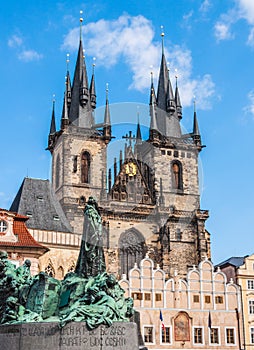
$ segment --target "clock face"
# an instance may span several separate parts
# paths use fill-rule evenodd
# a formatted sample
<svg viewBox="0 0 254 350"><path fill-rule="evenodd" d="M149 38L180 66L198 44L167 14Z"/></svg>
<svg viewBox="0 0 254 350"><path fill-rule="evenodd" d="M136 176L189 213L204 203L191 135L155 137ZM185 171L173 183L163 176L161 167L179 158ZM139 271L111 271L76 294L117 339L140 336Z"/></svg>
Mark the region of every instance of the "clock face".
<svg viewBox="0 0 254 350"><path fill-rule="evenodd" d="M136 165L132 162L128 163L127 163L125 167L126 174L129 176L132 176L136 175L137 170Z"/></svg>
<svg viewBox="0 0 254 350"><path fill-rule="evenodd" d="M8 226L6 221L2 220L0 220L0 232L5 232L6 231Z"/></svg>

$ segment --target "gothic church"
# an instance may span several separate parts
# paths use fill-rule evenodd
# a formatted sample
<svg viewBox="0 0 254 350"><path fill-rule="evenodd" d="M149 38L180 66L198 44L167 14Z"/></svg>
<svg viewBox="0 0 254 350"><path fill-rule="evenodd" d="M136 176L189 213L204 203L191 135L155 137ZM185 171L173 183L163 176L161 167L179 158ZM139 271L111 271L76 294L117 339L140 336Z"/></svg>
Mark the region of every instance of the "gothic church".
<svg viewBox="0 0 254 350"><path fill-rule="evenodd" d="M110 142L114 142L110 116L110 106L107 92L103 124L96 124L94 116L96 104L95 73L89 81L83 51L81 36L73 80L67 71L60 130L56 130L55 109L54 104L47 147L52 156L52 181L25 178L11 206L10 210L29 217L26 225L35 239L51 249L39 261L38 269L45 271L58 278L74 268L83 228L83 211L89 196L94 196L98 201L103 221L104 233L104 247L108 271L120 277L129 274L129 270L148 255L165 273L168 279L177 272L180 277L185 277L189 269L203 260L210 257L210 236L204 227L209 211L200 209L200 202L198 168L198 156L203 147L195 110L193 118L193 130L186 135L181 130L182 109L178 85L173 91L162 44L162 54L157 91L151 78L150 99L150 121L149 136L145 141L142 137L140 125L138 121L135 136L130 133L126 138L125 148L115 160L113 168L108 168L107 159L107 150ZM123 130L124 135L130 131Z"/></svg>

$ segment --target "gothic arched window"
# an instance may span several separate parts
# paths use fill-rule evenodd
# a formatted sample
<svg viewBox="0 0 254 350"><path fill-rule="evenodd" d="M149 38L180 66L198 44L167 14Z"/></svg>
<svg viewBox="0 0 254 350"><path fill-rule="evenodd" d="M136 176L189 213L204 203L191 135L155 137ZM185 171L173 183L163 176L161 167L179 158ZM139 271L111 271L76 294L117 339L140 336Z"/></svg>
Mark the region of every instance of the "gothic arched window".
<svg viewBox="0 0 254 350"><path fill-rule="evenodd" d="M55 184L56 188L58 188L60 183L60 157L58 153L56 161L55 176Z"/></svg>
<svg viewBox="0 0 254 350"><path fill-rule="evenodd" d="M90 172L91 158L89 152L85 151L84 151L81 156L81 182L84 183L89 183L90 181Z"/></svg>
<svg viewBox="0 0 254 350"><path fill-rule="evenodd" d="M179 190L183 190L182 172L182 165L180 161L173 161L172 164L172 181L173 189Z"/></svg>
<svg viewBox="0 0 254 350"><path fill-rule="evenodd" d="M139 264L140 262L145 256L146 251L145 250L145 241L143 235L139 232L135 230L129 230L127 231L122 233L119 240L120 256L121 271L120 274L124 274L128 275L129 270L133 268L135 263Z"/></svg>
<svg viewBox="0 0 254 350"><path fill-rule="evenodd" d="M45 273L51 277L55 277L55 271L51 262L51 260L48 265L45 269Z"/></svg>

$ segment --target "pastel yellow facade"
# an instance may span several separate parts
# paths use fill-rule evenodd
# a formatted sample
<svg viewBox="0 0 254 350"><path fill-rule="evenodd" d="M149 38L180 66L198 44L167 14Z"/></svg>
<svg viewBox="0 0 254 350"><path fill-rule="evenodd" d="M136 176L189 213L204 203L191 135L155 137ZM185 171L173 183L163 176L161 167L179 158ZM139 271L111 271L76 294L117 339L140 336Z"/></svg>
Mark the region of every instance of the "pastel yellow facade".
<svg viewBox="0 0 254 350"><path fill-rule="evenodd" d="M244 320L243 321L244 325L244 329L245 349L247 350L254 349L254 254L250 256L244 258L244 264L237 269L237 282L241 288L242 294L242 300Z"/></svg>

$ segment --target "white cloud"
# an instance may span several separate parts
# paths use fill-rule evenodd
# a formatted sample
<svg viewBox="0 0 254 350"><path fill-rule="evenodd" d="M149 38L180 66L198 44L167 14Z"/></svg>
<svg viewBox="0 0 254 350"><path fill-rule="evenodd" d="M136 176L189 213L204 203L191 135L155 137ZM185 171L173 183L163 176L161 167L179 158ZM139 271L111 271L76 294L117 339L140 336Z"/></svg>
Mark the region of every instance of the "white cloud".
<svg viewBox="0 0 254 350"><path fill-rule="evenodd" d="M204 0L201 5L199 9L199 11L205 13L206 11L207 13L210 8L211 6L210 0Z"/></svg>
<svg viewBox="0 0 254 350"><path fill-rule="evenodd" d="M148 90L150 86L150 72L153 65L154 77L158 73L161 55L161 43L154 40L154 30L151 22L142 15L134 17L125 14L113 21L100 20L96 22L89 23L83 27L84 41L84 47L88 55L97 58L96 63L107 67L115 65L121 58L132 72L132 82L129 88L141 91ZM169 51L165 47L165 54L170 62L170 67L177 68L180 74L179 83L179 87L183 93L182 101L183 105L189 106L192 102L194 91L198 97L198 85L203 88L200 108L206 108L210 104L207 100L213 95L214 89L212 80L209 75L202 77L198 80L191 79L192 65L192 61L191 52L180 46L172 46ZM73 28L66 36L62 48L66 50L76 50L77 48L79 33L79 28Z"/></svg>
<svg viewBox="0 0 254 350"><path fill-rule="evenodd" d="M234 35L232 32L232 28L235 23L242 19L244 19L250 27L250 31L247 42L248 45L253 46L253 42L254 36L253 32L254 28L254 0L235 0L235 5L227 12L221 15L219 20L215 25L215 35L218 41L222 40L233 39Z"/></svg>
<svg viewBox="0 0 254 350"><path fill-rule="evenodd" d="M37 61L43 58L43 55L38 53L37 51L33 50L24 50L18 54L19 61L20 60L26 62Z"/></svg>
<svg viewBox="0 0 254 350"><path fill-rule="evenodd" d="M245 19L249 24L254 25L254 4L253 0L237 0L238 5L239 9L240 16Z"/></svg>
<svg viewBox="0 0 254 350"><path fill-rule="evenodd" d="M249 103L244 109L245 113L252 114L252 115L254 119L254 89L252 90L248 93L248 99Z"/></svg>
<svg viewBox="0 0 254 350"><path fill-rule="evenodd" d="M23 41L23 40L20 36L16 35L12 35L12 36L8 41L8 46L12 48L20 47L22 45Z"/></svg>
<svg viewBox="0 0 254 350"><path fill-rule="evenodd" d="M222 22L217 22L215 25L215 36L218 41L229 39L231 39L233 38L233 34L231 32L231 25L230 23Z"/></svg>
<svg viewBox="0 0 254 350"><path fill-rule="evenodd" d="M254 47L254 27L252 27L249 34L247 42L248 45Z"/></svg>

